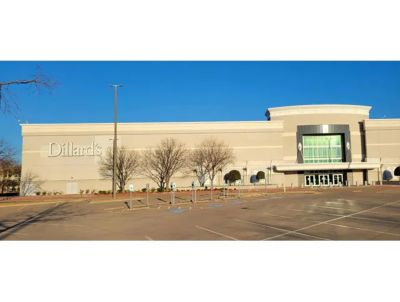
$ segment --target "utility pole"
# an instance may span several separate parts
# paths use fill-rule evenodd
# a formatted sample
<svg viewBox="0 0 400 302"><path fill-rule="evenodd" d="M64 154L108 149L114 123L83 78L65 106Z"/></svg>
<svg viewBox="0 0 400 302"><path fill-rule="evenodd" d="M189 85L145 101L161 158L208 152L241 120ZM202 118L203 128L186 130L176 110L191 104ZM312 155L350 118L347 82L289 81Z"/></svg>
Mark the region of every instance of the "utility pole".
<svg viewBox="0 0 400 302"><path fill-rule="evenodd" d="M117 131L118 105L117 107L118 101L118 88L123 86L119 84L112 84L114 85L109 85L114 88L114 129L113 150L113 170L112 185L113 199L116 199L116 180L117 160L116 156L117 154Z"/></svg>

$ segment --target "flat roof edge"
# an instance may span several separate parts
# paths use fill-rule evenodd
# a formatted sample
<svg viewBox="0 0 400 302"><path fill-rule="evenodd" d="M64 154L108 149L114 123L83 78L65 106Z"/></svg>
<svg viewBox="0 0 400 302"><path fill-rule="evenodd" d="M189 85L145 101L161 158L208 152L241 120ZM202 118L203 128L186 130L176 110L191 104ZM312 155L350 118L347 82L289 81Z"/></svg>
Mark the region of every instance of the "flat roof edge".
<svg viewBox="0 0 400 302"><path fill-rule="evenodd" d="M187 123L183 122L175 123L118 123L118 130L121 134L122 132L143 133L177 133L190 132L197 133L203 131L207 132L224 131L279 131L283 129L283 121L277 121L271 122L265 121L253 121L249 122L205 122ZM102 133L111 133L113 130L113 123L72 123L68 124L22 124L21 127L22 135L41 135L72 133L91 133L95 134Z"/></svg>
<svg viewBox="0 0 400 302"><path fill-rule="evenodd" d="M266 115L269 121L275 117L286 116L306 115L319 114L342 114L363 115L369 117L369 114L372 107L367 105L336 104L317 104L313 105L297 105L291 106L277 107L267 108Z"/></svg>

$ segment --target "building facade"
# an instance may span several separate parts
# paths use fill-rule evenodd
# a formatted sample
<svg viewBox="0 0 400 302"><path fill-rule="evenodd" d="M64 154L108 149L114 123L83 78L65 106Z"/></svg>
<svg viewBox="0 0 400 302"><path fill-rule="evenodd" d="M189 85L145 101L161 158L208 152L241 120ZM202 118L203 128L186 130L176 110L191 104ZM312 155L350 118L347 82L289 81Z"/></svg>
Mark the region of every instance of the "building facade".
<svg viewBox="0 0 400 302"><path fill-rule="evenodd" d="M216 186L222 186L224 174L237 169L242 175L241 183L247 186L259 171L263 171L266 176L265 182L270 185L299 187L308 186L333 186L375 184L384 181L399 181L400 164L400 119L369 119L371 107L350 105L306 105L271 108L266 111L267 121L233 122L131 123L118 123L118 145L131 150L143 151L156 146L165 138L174 138L184 143L191 150L204 139L214 137L222 140L234 150L236 162L218 175L214 182ZM99 161L113 142L113 123L105 124L22 124L23 145L22 150L22 176L28 173L36 175L41 182L41 190L49 192L60 192L68 194L78 193L82 190L111 190L111 179L103 179L99 173ZM193 174L179 173L172 180L180 187L189 187L195 178ZM143 189L148 183L152 188L157 185L144 176L136 175L131 181L137 189Z"/></svg>

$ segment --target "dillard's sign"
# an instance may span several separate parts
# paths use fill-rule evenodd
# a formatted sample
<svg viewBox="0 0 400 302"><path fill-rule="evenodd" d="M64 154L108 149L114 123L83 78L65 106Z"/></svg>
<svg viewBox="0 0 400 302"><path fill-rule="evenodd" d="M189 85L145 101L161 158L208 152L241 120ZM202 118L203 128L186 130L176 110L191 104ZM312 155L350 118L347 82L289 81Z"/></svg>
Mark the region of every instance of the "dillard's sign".
<svg viewBox="0 0 400 302"><path fill-rule="evenodd" d="M97 144L93 142L89 145L76 145L72 142L62 143L62 144L51 142L49 145L48 153L48 157L72 157L95 156L100 156L102 153L102 147Z"/></svg>

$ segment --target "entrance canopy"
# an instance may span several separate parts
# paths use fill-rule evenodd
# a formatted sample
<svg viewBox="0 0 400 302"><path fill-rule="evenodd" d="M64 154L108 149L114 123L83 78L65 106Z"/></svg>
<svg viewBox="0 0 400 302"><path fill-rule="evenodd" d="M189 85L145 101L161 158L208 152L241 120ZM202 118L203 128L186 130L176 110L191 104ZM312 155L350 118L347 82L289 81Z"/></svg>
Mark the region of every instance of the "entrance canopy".
<svg viewBox="0 0 400 302"><path fill-rule="evenodd" d="M341 163L316 163L318 164L312 163L289 163L275 164L274 167L276 171L281 172L309 171L313 171L336 170L366 170L377 169L380 167L380 163L357 162L343 162Z"/></svg>

